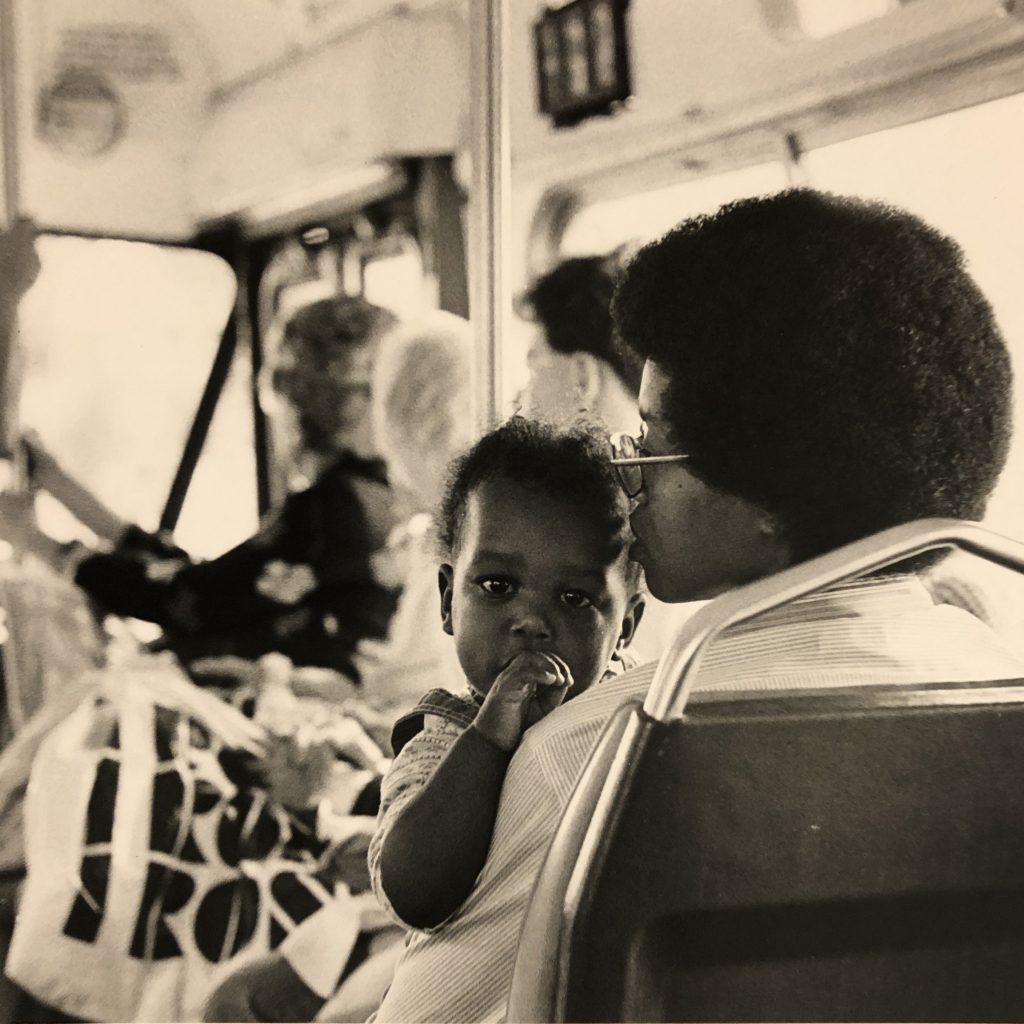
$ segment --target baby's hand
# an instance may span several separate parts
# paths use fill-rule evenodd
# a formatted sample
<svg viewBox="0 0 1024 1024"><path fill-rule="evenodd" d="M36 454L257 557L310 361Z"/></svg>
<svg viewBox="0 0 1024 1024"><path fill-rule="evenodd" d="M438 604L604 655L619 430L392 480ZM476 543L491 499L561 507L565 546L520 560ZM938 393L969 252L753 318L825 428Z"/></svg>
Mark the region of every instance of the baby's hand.
<svg viewBox="0 0 1024 1024"><path fill-rule="evenodd" d="M542 718L561 703L573 682L570 669L561 658L548 652L524 651L516 655L496 678L474 722L474 726L489 741L503 750L512 751L517 747L524 730Z"/></svg>

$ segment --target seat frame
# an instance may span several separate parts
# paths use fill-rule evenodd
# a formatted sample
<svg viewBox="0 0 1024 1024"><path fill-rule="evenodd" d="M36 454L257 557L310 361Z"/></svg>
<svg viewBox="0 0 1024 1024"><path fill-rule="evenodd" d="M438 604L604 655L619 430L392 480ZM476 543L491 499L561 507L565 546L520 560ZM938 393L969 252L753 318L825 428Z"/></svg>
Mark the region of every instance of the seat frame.
<svg viewBox="0 0 1024 1024"><path fill-rule="evenodd" d="M928 750L934 736L955 735L964 724L1024 752L1024 681L861 687L842 690L777 693L768 697L745 694L690 694L703 649L721 630L796 598L929 550L953 545L1017 571L1024 571L1024 546L984 530L976 524L950 520L926 520L893 529L727 594L706 606L686 623L662 662L644 704L630 703L617 710L595 747L567 807L540 872L521 935L508 1012L508 1020L637 1019L681 1019L678 1006L669 1008L635 990L649 982L635 953L643 944L656 958L664 953L665 931L658 922L638 925L634 935L624 934L632 926L603 914L601 902L615 896L603 882L623 830L638 825L631 807L658 783L658 759L673 758L700 738L714 736L715 749L770 729L788 729L791 736L826 736L839 727L867 743L895 728ZM751 913L770 898L789 906L825 900L852 921L844 897L869 908L872 891L885 900L905 898L939 899L943 867L925 863L920 877L904 879L906 892L888 889L876 879L843 891L835 878L811 894L776 885L772 894L747 892L745 907ZM821 1001L785 1002L784 997L775 1008L734 1002L721 1010L727 1019L770 1019L774 1012L790 1019L843 1019L843 1007L832 1012ZM912 1004L887 1003L884 992L850 1003L846 1019L921 1019ZM1015 872L998 858L989 880L998 900L1016 900ZM603 930L619 933L627 948L619 966L596 951ZM755 858L731 873L719 895L725 901L740 899L728 886L745 892L742 874L758 864ZM619 998L604 1004L586 993L618 975ZM772 802L772 789L747 788L747 815ZM802 977L782 970L768 980L783 995L798 988ZM1004 757L998 778L988 780L1012 804L1017 797L1005 783L1009 763ZM716 1019L715 1003L702 997L693 1004L700 1019ZM703 921L708 908L693 902L673 911ZM1006 1003L970 1015L972 1019L1005 1017ZM1024 951L1024 911L1019 935L1005 937ZM687 856L710 872L703 849ZM846 963L847 976L862 979L862 965ZM936 804L926 828L935 828L944 808ZM876 833L878 847L895 831L887 825ZM747 978L745 999L765 981ZM652 909L653 915L671 910L671 894L665 892L664 907ZM941 773L945 761L932 748L933 767ZM659 847L672 830L659 821ZM715 832L696 829L703 844ZM774 956L767 946L758 955L762 962ZM619 984L631 974L632 994ZM786 855L775 866L784 874ZM816 756L828 757L828 742ZM943 784L956 785L955 772ZM1024 823L1024 795L1018 807ZM1024 824L1020 851L1024 865ZM597 969L586 968L596 954ZM630 911L616 903L616 914ZM946 879L955 891L960 881ZM944 1019L931 1011L926 1019Z"/></svg>

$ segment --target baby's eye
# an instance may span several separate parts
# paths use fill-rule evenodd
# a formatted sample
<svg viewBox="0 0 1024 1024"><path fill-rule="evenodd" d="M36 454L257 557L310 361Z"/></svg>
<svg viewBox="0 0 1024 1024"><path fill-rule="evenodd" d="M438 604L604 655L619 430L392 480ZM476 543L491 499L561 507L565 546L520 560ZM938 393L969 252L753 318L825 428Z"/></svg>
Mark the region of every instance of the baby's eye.
<svg viewBox="0 0 1024 1024"><path fill-rule="evenodd" d="M567 590L562 593L561 600L570 607L577 608L587 608L592 606L593 602L591 598L585 593L579 590Z"/></svg>
<svg viewBox="0 0 1024 1024"><path fill-rule="evenodd" d="M478 585L487 593L493 596L502 596L512 593L514 589L514 585L512 581L503 577L492 577L484 577L478 580Z"/></svg>

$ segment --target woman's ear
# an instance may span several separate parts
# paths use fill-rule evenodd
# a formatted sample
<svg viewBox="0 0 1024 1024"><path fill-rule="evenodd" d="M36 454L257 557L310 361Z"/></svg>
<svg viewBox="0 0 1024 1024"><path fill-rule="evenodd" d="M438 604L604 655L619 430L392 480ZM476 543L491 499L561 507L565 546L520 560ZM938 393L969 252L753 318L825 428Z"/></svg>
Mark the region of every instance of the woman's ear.
<svg viewBox="0 0 1024 1024"><path fill-rule="evenodd" d="M641 621L646 607L646 599L642 593L636 593L630 598L623 618L619 636L616 646L616 650L621 650L629 646L633 639Z"/></svg>
<svg viewBox="0 0 1024 1024"><path fill-rule="evenodd" d="M454 579L454 571L452 566L448 564L442 564L439 569L438 581L440 593L441 614L443 629L446 634L453 635L452 612L452 603Z"/></svg>

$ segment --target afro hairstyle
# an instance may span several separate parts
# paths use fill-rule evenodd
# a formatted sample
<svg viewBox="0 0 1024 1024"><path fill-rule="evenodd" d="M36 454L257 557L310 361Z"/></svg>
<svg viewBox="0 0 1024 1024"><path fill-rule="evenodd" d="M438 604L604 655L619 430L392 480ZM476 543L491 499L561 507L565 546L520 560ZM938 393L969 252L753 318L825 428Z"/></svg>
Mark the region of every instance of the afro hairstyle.
<svg viewBox="0 0 1024 1024"><path fill-rule="evenodd" d="M622 338L642 359L652 361L668 376L667 413L677 445L697 456L689 464L707 483L759 504L777 517L795 559L805 559L897 523L930 516L980 519L1006 459L1011 425L1011 373L1008 353L988 302L968 274L958 245L911 214L884 204L801 189L731 203L714 214L690 219L640 250L626 268L612 308Z"/></svg>

